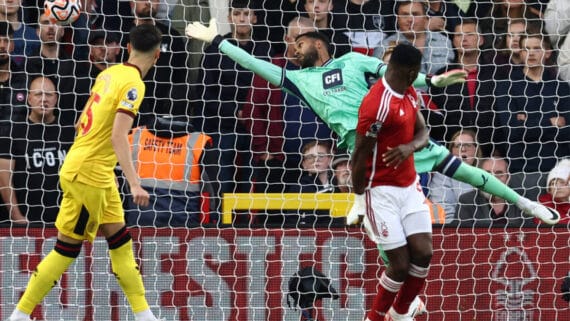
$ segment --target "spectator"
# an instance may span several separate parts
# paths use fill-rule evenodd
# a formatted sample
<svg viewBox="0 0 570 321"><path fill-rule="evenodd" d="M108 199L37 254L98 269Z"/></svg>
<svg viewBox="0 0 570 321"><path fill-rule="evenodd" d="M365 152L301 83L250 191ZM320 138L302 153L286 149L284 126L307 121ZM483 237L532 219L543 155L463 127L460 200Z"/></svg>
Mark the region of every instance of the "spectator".
<svg viewBox="0 0 570 321"><path fill-rule="evenodd" d="M75 134L73 127L59 125L56 113L58 97L54 83L47 77L39 76L31 80L27 99L29 107L28 120L3 127L3 133L0 137L0 189L2 198L9 214L9 218L15 223L54 223L59 209L58 205L62 195L58 186L59 182L58 171L73 141Z"/></svg>
<svg viewBox="0 0 570 321"><path fill-rule="evenodd" d="M570 81L570 41L568 36L570 33L570 2L563 0L550 0L546 8L544 19L546 31L549 33L551 41L555 49L559 49L557 60L557 64L559 67L559 75L562 80Z"/></svg>
<svg viewBox="0 0 570 321"><path fill-rule="evenodd" d="M91 4L89 9L83 11L89 13L91 29L99 29L114 32L128 31L126 27L130 26L133 18L133 12L131 6L131 0L89 0ZM124 39L129 33L122 33L121 41L122 45ZM29 1L38 1L36 0L26 0Z"/></svg>
<svg viewBox="0 0 570 321"><path fill-rule="evenodd" d="M502 226L507 225L513 227L519 227L531 223L531 220L523 217L521 211L515 206L510 205L504 200L477 189L459 196L459 202L456 209L457 217L460 226L470 227L477 226L491 226L498 225ZM510 179L510 175L508 171L508 164L505 158L486 158L479 161L480 168L492 174L504 183L508 184Z"/></svg>
<svg viewBox="0 0 570 321"><path fill-rule="evenodd" d="M437 172L433 172L429 184L429 196L430 200L442 206L446 214L445 220L447 224L456 218L455 209L460 195L471 191L475 188L471 185L461 182ZM473 166L477 166L477 161L482 158L482 153L478 146L476 138L476 133L471 130L465 129L457 132L453 135L449 144L448 148L452 154L467 164Z"/></svg>
<svg viewBox="0 0 570 321"><path fill-rule="evenodd" d="M334 187L332 183L331 169L332 155L332 147L330 141L321 141L315 140L304 145L302 150L303 154L303 160L301 164L301 168L302 172L297 183L294 183L289 186L288 192L293 193L330 193L334 191ZM299 212L300 217L295 217L296 223L300 226L313 227L317 224L323 226L328 226L331 221L329 210L317 210L313 211L301 210Z"/></svg>
<svg viewBox="0 0 570 321"><path fill-rule="evenodd" d="M430 93L433 100L443 114L443 125L436 123L433 118L427 119L431 127L431 137L439 141L450 141L452 135L463 128L477 129L477 140L481 144L480 148L485 156L491 155L493 149L492 142L495 124L495 113L493 109L495 102L493 95L496 83L493 78L497 69L492 65L486 63L481 47L484 40L481 34L476 19L462 19L456 26L453 35L453 44L457 53L456 62L438 70L436 74L440 74L453 69L464 69L469 73L465 83L451 85L444 88L430 88Z"/></svg>
<svg viewBox="0 0 570 321"><path fill-rule="evenodd" d="M26 73L13 62L11 56L13 51L14 45L12 41L14 32L10 24L5 21L0 21L0 126L4 125L9 126L11 121L25 121L27 114L26 102L25 100L27 88L26 79Z"/></svg>
<svg viewBox="0 0 570 321"><path fill-rule="evenodd" d="M525 64L523 68L517 72L513 72L511 81L503 81L497 89L497 98L496 107L499 113L500 124L507 141L503 144L499 145L503 154L508 156L511 164L510 170L512 173L523 172L526 179L530 173L546 172L553 168L559 158L570 155L570 126L568 126L570 119L570 88L567 83L559 81L552 69L546 67L547 62L551 55L550 45L547 38L539 34L522 36L520 41L521 55ZM523 186L529 185L523 182Z"/></svg>
<svg viewBox="0 0 570 321"><path fill-rule="evenodd" d="M209 0L177 0L172 13L172 26L179 34L184 35L186 26L189 23L197 21L203 23L207 23L211 17L210 15ZM188 83L195 83L198 76L198 72L202 58L202 54L204 50L204 43L198 40L192 39L188 39L186 48L188 53L187 63L188 71Z"/></svg>
<svg viewBox="0 0 570 321"><path fill-rule="evenodd" d="M275 54L283 55L286 49L286 44L283 40L286 34L286 28L290 22L304 11L301 7L301 1L260 1L259 0L256 13L261 13L258 17L258 21L261 22L254 31L255 39L261 41L267 41L270 43L272 51Z"/></svg>
<svg viewBox="0 0 570 321"><path fill-rule="evenodd" d="M31 74L40 74L53 79L56 83L56 87L60 95L59 111L60 113L59 117L62 124L73 124L79 116L81 109L88 100L90 91L90 84L88 70L83 70L77 67L78 65L64 50L61 42L64 32L64 27L50 22L48 18L42 13L39 17L39 25L37 31L41 44L37 51L32 54L26 61L26 71Z"/></svg>
<svg viewBox="0 0 570 321"><path fill-rule="evenodd" d="M0 2L0 20L9 22L14 30L13 42L14 42L13 60L17 65L22 66L26 57L37 51L40 44L38 36L33 28L29 26L21 20L22 4L22 0L15 0L9 1L5 0Z"/></svg>
<svg viewBox="0 0 570 321"><path fill-rule="evenodd" d="M392 41L399 42L406 42L412 44L423 53L422 64L420 72L425 73L433 73L445 67L454 57L452 45L450 41L446 36L439 32L433 32L428 30L427 6L425 1L421 0L412 0L408 1L400 1L396 7L398 32L384 39L382 45L377 47L374 52L374 56L379 58L383 57L384 51Z"/></svg>
<svg viewBox="0 0 570 321"><path fill-rule="evenodd" d="M210 219L217 222L218 216L217 212L219 200L215 192L216 188L210 177L216 177L217 157L211 148L212 142L209 136L194 131L189 124L189 120L177 120L161 117L152 122L153 126L135 128L129 136L134 164L141 181L141 185L151 196L148 207L139 209L135 204L128 202L127 220L130 225L164 227L188 227L197 226L201 223L208 223Z"/></svg>
<svg viewBox="0 0 570 321"><path fill-rule="evenodd" d="M270 84L259 76L255 76L242 115L246 128L252 135L252 147L256 182L254 188L255 192L283 192L283 182L288 180L289 175L283 176L285 168L297 170L301 160L301 149L303 145L313 140L326 140L332 138L331 132L327 125L320 120L311 109L305 106L295 97ZM290 21L284 41L288 44L285 56L273 56L272 62L281 67L290 70L299 68L295 55L295 38L300 34L315 30L311 21L305 17L297 17Z"/></svg>
<svg viewBox="0 0 570 321"><path fill-rule="evenodd" d="M314 25L317 30L325 34L330 40L332 56L339 57L352 50L348 39L344 32L348 30L346 26L339 29L334 28L332 21L333 0L305 0L304 9L308 16L313 22Z"/></svg>
<svg viewBox="0 0 570 321"><path fill-rule="evenodd" d="M333 28L339 30L345 30L345 34L349 40L353 50L368 55L372 55L374 49L381 44L385 36L384 31L389 30L390 31L395 29L394 24L393 9L396 3L392 0L382 1L354 0L333 0L333 7L332 12L333 16L332 23Z"/></svg>
<svg viewBox="0 0 570 321"><path fill-rule="evenodd" d="M558 224L566 224L570 222L570 159L564 159L557 164L550 172L547 179L546 192L538 197L539 202L548 207L555 209L560 213L561 219ZM536 220L534 222L538 224L541 222Z"/></svg>
<svg viewBox="0 0 570 321"><path fill-rule="evenodd" d="M332 192L333 188L331 180L332 149L331 143L328 141L320 141L314 140L304 145L302 150L303 154L303 159L301 165L302 173L298 182L298 185L294 184L290 186L289 191L292 192L317 192L321 193L326 192Z"/></svg>
<svg viewBox="0 0 570 321"><path fill-rule="evenodd" d="M500 43L507 33L508 25L509 21L515 19L523 19L529 23L542 23L541 19L542 13L538 9L533 6L526 4L524 0L502 0L498 1L494 1L487 14L480 19L481 26L483 33L487 37L486 41L490 44L495 44Z"/></svg>
<svg viewBox="0 0 570 321"><path fill-rule="evenodd" d="M524 63L521 56L520 37L524 34L529 34L527 30L527 21L522 18L518 19L514 19L510 20L507 26L507 32L504 37L502 37L497 45L497 53L494 59L494 63L499 67L494 79L508 79L511 75L513 69L522 67ZM534 23L533 25L529 25L531 31L530 33L540 33L540 27Z"/></svg>
<svg viewBox="0 0 570 321"><path fill-rule="evenodd" d="M189 113L187 100L189 96L189 88L187 84L186 49L186 37L182 37L176 30L156 18L160 1L156 0L141 1L137 0L131 0L130 3L134 18L130 24L123 25L125 34L133 27L142 24L153 24L162 32L161 54L155 66L145 77L145 97L139 113L138 125L144 125L154 119L152 114L186 115ZM123 47L126 47L127 38L123 38Z"/></svg>
<svg viewBox="0 0 570 321"><path fill-rule="evenodd" d="M93 30L89 36L89 44L90 48L89 52L90 68L90 78L93 83L99 73L110 66L115 64L119 61L121 49L118 37L115 34L101 30Z"/></svg>
<svg viewBox="0 0 570 321"><path fill-rule="evenodd" d="M195 127L212 137L214 145L220 152L220 173L221 193L240 191L245 192L250 192L251 172L250 157L251 150L249 136L245 134L246 129L242 122L238 121L244 104L247 100L248 92L253 80L253 73L240 66L228 57L221 54L216 46L210 45L206 49L203 59L198 82L199 86L198 91L201 102L193 113L199 118ZM232 0L229 18L231 22L232 32L223 36L250 54L260 57L268 57L270 50L269 46L264 42L259 43L252 41L252 26L257 21L255 13L249 6L249 0ZM238 182L237 186L233 185Z"/></svg>
<svg viewBox="0 0 570 321"><path fill-rule="evenodd" d="M456 4L450 1L436 0L428 0L428 9L427 14L429 18L428 29L435 32L454 32L457 24L461 21L459 17L467 18L461 15L462 11L458 8Z"/></svg>
<svg viewBox="0 0 570 321"><path fill-rule="evenodd" d="M350 163L350 158L348 154L342 153L338 153L334 158L331 164L333 171L334 171L333 184L335 187L335 192L340 193L350 193L352 188L351 174Z"/></svg>

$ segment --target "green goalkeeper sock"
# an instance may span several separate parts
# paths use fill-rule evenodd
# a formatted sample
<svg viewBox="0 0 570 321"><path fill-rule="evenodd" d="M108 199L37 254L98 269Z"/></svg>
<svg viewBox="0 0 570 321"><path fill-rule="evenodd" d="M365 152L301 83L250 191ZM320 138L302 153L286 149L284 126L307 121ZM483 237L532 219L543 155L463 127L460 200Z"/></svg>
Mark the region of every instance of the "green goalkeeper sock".
<svg viewBox="0 0 570 321"><path fill-rule="evenodd" d="M517 204L521 196L501 181L491 174L481 169L462 162L452 177L459 181L467 183L483 191L503 199L513 204Z"/></svg>

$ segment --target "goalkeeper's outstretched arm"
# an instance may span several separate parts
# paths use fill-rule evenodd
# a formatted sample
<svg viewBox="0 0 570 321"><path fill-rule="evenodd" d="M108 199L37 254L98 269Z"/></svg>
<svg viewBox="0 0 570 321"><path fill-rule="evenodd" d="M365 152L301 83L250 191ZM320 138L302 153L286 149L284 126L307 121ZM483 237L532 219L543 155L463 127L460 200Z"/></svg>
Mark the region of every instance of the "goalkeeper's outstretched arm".
<svg viewBox="0 0 570 321"><path fill-rule="evenodd" d="M461 83L465 82L467 76L467 72L462 69L453 69L439 75L428 75L421 73L419 73L413 84L414 87L424 87L428 86L441 87L445 87L454 84ZM387 65L383 65L379 70L378 75L377 73L378 78L382 77L387 69Z"/></svg>
<svg viewBox="0 0 570 321"><path fill-rule="evenodd" d="M217 33L216 21L214 18L209 21L209 26L207 27L198 22L190 23L186 28L186 34L188 37L197 39L217 46L220 51L225 54L244 68L257 74L275 86L282 87L284 76L284 70L281 68L267 61L260 59L254 57L245 51L231 43Z"/></svg>
<svg viewBox="0 0 570 321"><path fill-rule="evenodd" d="M211 19L207 27L198 22L190 23L186 28L186 36L206 42L214 44L222 52L238 63L244 68L257 74L275 86L282 87L285 77L283 69L265 60L255 58L245 51L229 42L221 36L217 34L216 19ZM419 74L413 85L417 87L433 86L438 87L444 87L452 84L464 82L467 76L466 70L458 69L454 69L440 75L431 75ZM381 77L386 71L386 64L378 70L377 77Z"/></svg>

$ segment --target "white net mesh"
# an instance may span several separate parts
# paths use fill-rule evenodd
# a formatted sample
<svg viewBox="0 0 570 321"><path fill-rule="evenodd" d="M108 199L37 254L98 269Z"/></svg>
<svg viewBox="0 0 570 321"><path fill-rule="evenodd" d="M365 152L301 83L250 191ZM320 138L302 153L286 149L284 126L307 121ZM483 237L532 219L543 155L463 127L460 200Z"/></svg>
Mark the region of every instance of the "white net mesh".
<svg viewBox="0 0 570 321"><path fill-rule="evenodd" d="M229 0L82 1L82 15L72 26L58 27L45 23L40 16L43 1L0 2L0 320L9 318L39 261L54 248L57 232L54 226L61 199L58 171L74 139L76 123L88 100L91 87L100 71L127 58L128 31L136 24L154 21L163 34L160 58L145 78L146 92L130 140L135 168L151 198L149 207L134 206L126 180L117 169L125 212L151 311L164 320L308 320L301 310L288 307L289 278L302 267L314 266L330 279L340 298L318 300L311 317L319 321L362 320L372 306L384 265L374 244L359 226L345 227L345 218L353 202L346 166L349 153L338 147L339 132L328 116L313 105L310 92L323 92L327 104L339 80L332 74L320 73L312 88L298 88L303 80L269 68L251 72L260 62L243 67L217 48L184 36L187 22L217 20L218 32L251 55L290 71L299 70L294 48L295 36L317 28L331 40L331 53L335 59L353 51L387 61L396 43L409 42L422 51L421 73L438 74L458 67L468 72L467 82L446 87L418 86L421 107L432 139L467 164L483 169L513 189L505 189L500 183L478 184L480 172L455 170L457 164L441 159L421 176L421 185L432 203L433 257L422 297L429 313L416 320L473 320L518 321L567 320L569 304L562 300L560 285L570 270L570 209L569 164L562 160L570 156L570 88L568 84L570 7L566 0L548 0L362 1L353 0L251 1ZM106 241L99 235L93 244L85 242L80 256L30 316L39 320L136 320L111 270ZM529 217L517 194L559 210L562 220L553 228ZM351 89L357 87L346 72L339 83ZM6 22L10 20L14 33L10 36ZM350 124L350 115L339 121ZM489 196L494 191L505 199ZM361 97L349 105L359 106Z"/></svg>

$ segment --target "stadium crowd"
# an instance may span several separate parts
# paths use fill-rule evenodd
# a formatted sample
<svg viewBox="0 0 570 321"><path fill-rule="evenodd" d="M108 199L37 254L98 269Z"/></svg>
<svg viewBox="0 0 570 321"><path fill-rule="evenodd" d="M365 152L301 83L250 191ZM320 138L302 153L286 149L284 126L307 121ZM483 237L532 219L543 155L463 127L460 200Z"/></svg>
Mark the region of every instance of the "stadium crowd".
<svg viewBox="0 0 570 321"><path fill-rule="evenodd" d="M205 23L216 16L221 34L248 53L289 70L300 69L294 46L297 35L311 31L323 32L331 41L331 52L335 58L354 51L386 60L396 43L409 42L423 53L421 72L439 74L458 67L468 72L467 82L442 88L418 88L422 111L430 129L430 139L447 146L453 155L490 173L527 198L557 209L562 217L560 224L570 224L570 65L570 5L564 0L473 0L469 1L405 0L268 0L84 0L81 18L68 27L51 24L42 14L42 0L0 0L0 224L9 225L46 224L54 223L60 196L57 171L73 140L73 129L89 97L89 90L100 71L125 59L128 30L138 24L152 23L163 32L160 59L145 78L146 93L135 124L149 132L145 141L135 137L143 148L132 157L139 160L138 174L152 182L143 186L153 195L148 209L125 204L128 224L164 226L217 226L223 193L250 192L332 193L350 191L348 155L335 147L335 136L322 120L297 98L273 86L218 51L216 47L185 36L185 26L194 21ZM463 226L507 224L514 226L531 226L538 224L507 203L438 173L421 173L424 192L444 212L445 223ZM236 222L250 224L274 224L305 227L336 225L325 212L304 210L238 214ZM156 160L157 166L145 166L143 159ZM164 153L174 156L183 153L186 157L164 158ZM176 166L186 168L181 174L175 170ZM189 183L180 189L179 181Z"/></svg>

